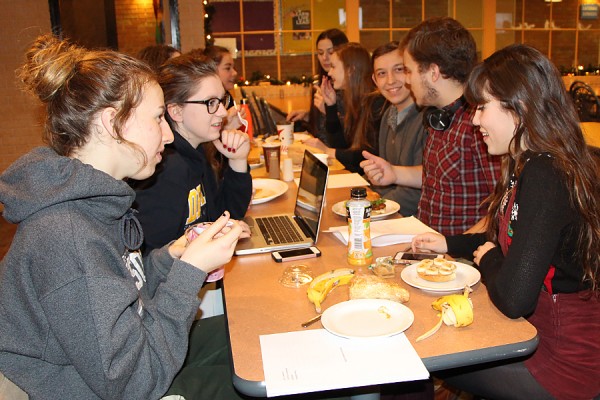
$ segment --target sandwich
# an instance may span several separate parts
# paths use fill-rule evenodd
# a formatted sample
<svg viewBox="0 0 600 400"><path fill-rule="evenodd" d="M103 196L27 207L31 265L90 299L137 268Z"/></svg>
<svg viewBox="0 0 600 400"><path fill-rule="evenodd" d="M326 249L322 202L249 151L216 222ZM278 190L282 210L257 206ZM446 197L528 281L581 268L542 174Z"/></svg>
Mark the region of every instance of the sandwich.
<svg viewBox="0 0 600 400"><path fill-rule="evenodd" d="M448 282L456 279L456 265L449 261L442 258L431 259L425 260L417 264L417 273L419 277L425 280L433 282Z"/></svg>
<svg viewBox="0 0 600 400"><path fill-rule="evenodd" d="M375 192L371 191L370 190L367 194L367 200L371 201L372 213L376 214L384 212L386 208L386 201L383 197L382 199L379 194Z"/></svg>

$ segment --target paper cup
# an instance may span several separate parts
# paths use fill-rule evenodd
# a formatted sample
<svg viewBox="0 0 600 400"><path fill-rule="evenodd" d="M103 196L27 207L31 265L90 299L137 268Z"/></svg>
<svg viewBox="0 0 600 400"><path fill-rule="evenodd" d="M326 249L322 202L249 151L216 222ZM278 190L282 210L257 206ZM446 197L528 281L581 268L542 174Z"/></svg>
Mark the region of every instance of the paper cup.
<svg viewBox="0 0 600 400"><path fill-rule="evenodd" d="M262 145L263 150L264 154L265 165L267 173L270 171L270 167L269 163L272 152L277 154L277 158L279 161L280 157L281 148L281 144L278 140L277 142L267 142Z"/></svg>
<svg viewBox="0 0 600 400"><path fill-rule="evenodd" d="M288 146L292 145L294 140L293 131L293 123L289 124L278 124L277 126L277 130L279 138L279 139L283 145Z"/></svg>

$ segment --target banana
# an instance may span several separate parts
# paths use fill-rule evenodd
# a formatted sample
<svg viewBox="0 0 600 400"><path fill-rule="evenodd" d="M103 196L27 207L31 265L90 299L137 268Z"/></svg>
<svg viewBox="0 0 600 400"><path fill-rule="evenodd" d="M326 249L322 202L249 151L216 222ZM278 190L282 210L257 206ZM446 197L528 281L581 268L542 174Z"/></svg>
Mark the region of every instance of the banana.
<svg viewBox="0 0 600 400"><path fill-rule="evenodd" d="M468 296L472 289L467 285L464 290L463 294L454 294L441 297L432 303L432 307L436 310L441 312L440 319L436 325L432 329L420 336L416 340L417 342L425 339L431 336L437 332L441 326L443 321L448 326L462 327L470 325L473 321L474 318L472 301Z"/></svg>
<svg viewBox="0 0 600 400"><path fill-rule="evenodd" d="M347 268L339 268L322 274L313 279L307 290L308 299L314 304L316 312L321 313L321 305L331 290L338 286L348 284L354 276L354 270Z"/></svg>

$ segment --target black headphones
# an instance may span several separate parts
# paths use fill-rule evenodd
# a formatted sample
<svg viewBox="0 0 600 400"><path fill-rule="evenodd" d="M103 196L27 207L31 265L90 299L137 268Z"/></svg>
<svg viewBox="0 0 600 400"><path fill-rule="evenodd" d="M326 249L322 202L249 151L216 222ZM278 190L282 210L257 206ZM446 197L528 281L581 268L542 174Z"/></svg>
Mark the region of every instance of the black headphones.
<svg viewBox="0 0 600 400"><path fill-rule="evenodd" d="M465 100L463 96L462 96L454 102L451 106L442 108L430 107L426 109L423 116L424 120L424 125L433 129L437 131L445 131L451 124L455 114L457 110L465 105Z"/></svg>

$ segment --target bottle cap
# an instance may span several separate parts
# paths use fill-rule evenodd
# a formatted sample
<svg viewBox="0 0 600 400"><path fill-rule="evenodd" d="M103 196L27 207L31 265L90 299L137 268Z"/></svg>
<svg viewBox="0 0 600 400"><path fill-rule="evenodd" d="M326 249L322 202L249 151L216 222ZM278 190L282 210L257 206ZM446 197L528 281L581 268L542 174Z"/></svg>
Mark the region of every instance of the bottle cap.
<svg viewBox="0 0 600 400"><path fill-rule="evenodd" d="M240 104L248 104L248 100L247 98L243 98L240 100Z"/></svg>
<svg viewBox="0 0 600 400"><path fill-rule="evenodd" d="M366 193L366 188L362 187L353 187L355 188L351 188L351 197L354 198L366 198L367 192Z"/></svg>

